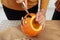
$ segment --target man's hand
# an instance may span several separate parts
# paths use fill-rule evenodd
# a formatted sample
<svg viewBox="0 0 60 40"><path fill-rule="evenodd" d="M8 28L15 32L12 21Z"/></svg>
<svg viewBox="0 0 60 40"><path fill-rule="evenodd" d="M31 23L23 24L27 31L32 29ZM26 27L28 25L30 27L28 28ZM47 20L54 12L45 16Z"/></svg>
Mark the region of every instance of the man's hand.
<svg viewBox="0 0 60 40"><path fill-rule="evenodd" d="M16 3L20 3L24 2L26 6L26 10L27 8L27 0L16 0Z"/></svg>
<svg viewBox="0 0 60 40"><path fill-rule="evenodd" d="M16 0L17 3L22 3L24 1L22 0Z"/></svg>
<svg viewBox="0 0 60 40"><path fill-rule="evenodd" d="M44 16L45 13L43 11L36 14L36 22L37 20L39 24L40 23L44 28L45 26L45 14Z"/></svg>
<svg viewBox="0 0 60 40"><path fill-rule="evenodd" d="M27 7L27 0L16 0L17 3L20 3L25 2L25 3Z"/></svg>

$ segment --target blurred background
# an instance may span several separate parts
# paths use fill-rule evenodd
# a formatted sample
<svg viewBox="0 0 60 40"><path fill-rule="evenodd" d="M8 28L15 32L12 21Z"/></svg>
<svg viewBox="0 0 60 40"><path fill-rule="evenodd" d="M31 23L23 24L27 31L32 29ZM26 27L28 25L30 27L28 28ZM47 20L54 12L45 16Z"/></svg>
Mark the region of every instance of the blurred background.
<svg viewBox="0 0 60 40"><path fill-rule="evenodd" d="M51 20L55 9L54 2L55 4L56 0L50 0L49 3L48 8L46 14L46 20ZM0 20L7 20L6 16L4 12L1 4L1 0L0 1Z"/></svg>

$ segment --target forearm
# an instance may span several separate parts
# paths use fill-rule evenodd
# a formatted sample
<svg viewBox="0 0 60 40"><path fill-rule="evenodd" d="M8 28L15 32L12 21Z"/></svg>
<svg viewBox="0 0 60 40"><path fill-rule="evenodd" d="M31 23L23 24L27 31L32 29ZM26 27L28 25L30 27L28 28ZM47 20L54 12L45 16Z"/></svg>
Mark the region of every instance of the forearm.
<svg viewBox="0 0 60 40"><path fill-rule="evenodd" d="M42 9L46 10L49 2L49 0L41 0L41 9Z"/></svg>
<svg viewBox="0 0 60 40"><path fill-rule="evenodd" d="M44 16L46 12L48 6L49 0L41 0L41 9L40 7L41 13L42 11Z"/></svg>

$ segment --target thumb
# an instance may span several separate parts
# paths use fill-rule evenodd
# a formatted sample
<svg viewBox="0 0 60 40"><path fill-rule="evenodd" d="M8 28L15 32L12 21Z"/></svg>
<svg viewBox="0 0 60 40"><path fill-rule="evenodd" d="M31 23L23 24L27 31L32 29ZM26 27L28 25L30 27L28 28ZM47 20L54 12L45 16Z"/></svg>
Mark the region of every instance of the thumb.
<svg viewBox="0 0 60 40"><path fill-rule="evenodd" d="M38 14L36 14L36 21L38 21Z"/></svg>
<svg viewBox="0 0 60 40"><path fill-rule="evenodd" d="M37 12L36 17L36 21L38 21L38 16L40 16L39 13L41 12Z"/></svg>
<svg viewBox="0 0 60 40"><path fill-rule="evenodd" d="M26 9L27 7L27 0L24 1L26 5Z"/></svg>

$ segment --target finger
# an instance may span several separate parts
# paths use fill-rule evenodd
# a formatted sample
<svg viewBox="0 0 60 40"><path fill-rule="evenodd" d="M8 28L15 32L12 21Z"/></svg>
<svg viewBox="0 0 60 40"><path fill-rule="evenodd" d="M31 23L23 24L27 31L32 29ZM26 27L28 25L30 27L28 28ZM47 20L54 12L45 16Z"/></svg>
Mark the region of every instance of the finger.
<svg viewBox="0 0 60 40"><path fill-rule="evenodd" d="M36 14L36 21L38 21L38 14Z"/></svg>
<svg viewBox="0 0 60 40"><path fill-rule="evenodd" d="M43 25L44 25L45 22L44 21L40 24Z"/></svg>
<svg viewBox="0 0 60 40"><path fill-rule="evenodd" d="M41 15L39 14L37 14L36 17L36 21L38 21L40 19Z"/></svg>
<svg viewBox="0 0 60 40"><path fill-rule="evenodd" d="M45 19L43 19L39 22L41 25L45 24Z"/></svg>
<svg viewBox="0 0 60 40"><path fill-rule="evenodd" d="M45 18L43 18L41 22L41 24L45 23Z"/></svg>
<svg viewBox="0 0 60 40"><path fill-rule="evenodd" d="M39 19L38 17L39 21L38 19L39 23L42 23L44 18L42 15Z"/></svg>
<svg viewBox="0 0 60 40"><path fill-rule="evenodd" d="M27 9L27 0L24 1L25 3Z"/></svg>
<svg viewBox="0 0 60 40"><path fill-rule="evenodd" d="M42 25L43 24L43 20L40 20L39 23L40 24Z"/></svg>
<svg viewBox="0 0 60 40"><path fill-rule="evenodd" d="M39 24L42 26L42 30L44 30L45 26L45 23L41 23L43 24Z"/></svg>
<svg viewBox="0 0 60 40"><path fill-rule="evenodd" d="M36 18L36 22L38 19L38 13L37 11Z"/></svg>
<svg viewBox="0 0 60 40"><path fill-rule="evenodd" d="M42 30L46 29L45 28L45 22L42 26L43 29Z"/></svg>
<svg viewBox="0 0 60 40"><path fill-rule="evenodd" d="M43 28L45 28L45 20L42 24Z"/></svg>

